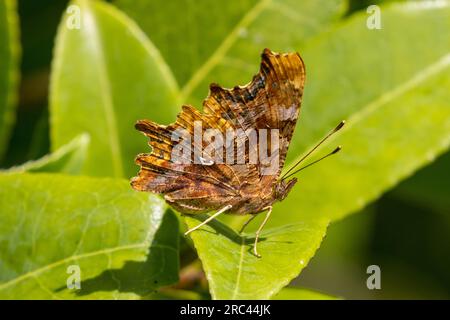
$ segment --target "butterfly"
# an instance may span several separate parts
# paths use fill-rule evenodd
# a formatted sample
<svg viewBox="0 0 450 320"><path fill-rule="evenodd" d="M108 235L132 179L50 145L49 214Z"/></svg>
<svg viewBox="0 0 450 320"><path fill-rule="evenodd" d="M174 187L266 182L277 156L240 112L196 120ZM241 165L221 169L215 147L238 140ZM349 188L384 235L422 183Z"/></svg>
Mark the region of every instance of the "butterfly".
<svg viewBox="0 0 450 320"><path fill-rule="evenodd" d="M253 248L254 255L260 257L257 246L261 231L271 215L273 204L286 198L296 183L296 178L287 179L295 173L288 174L327 138L342 127L343 121L281 178L280 176L299 115L305 81L305 64L298 53L276 53L264 48L259 71L248 85L226 89L213 82L209 88L209 94L203 102L203 113L189 105L184 105L175 122L167 126L158 124L149 120L139 120L134 127L150 138L149 144L152 148L152 153L139 154L134 161L140 166L139 175L131 179L131 186L138 191L147 191L162 194L167 203L183 214L215 213L197 226L187 231L186 235L212 220L221 214L251 215L242 227L241 232L258 213L266 212L265 218L256 233ZM338 146L329 156L340 150Z"/></svg>

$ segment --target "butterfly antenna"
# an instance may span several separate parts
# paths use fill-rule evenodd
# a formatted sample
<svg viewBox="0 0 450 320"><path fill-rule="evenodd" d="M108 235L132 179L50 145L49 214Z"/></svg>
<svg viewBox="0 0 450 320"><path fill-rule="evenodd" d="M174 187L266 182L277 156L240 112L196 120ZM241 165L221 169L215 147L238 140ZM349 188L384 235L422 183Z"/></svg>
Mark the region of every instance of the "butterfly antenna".
<svg viewBox="0 0 450 320"><path fill-rule="evenodd" d="M300 171L301 171L309 167L334 154L335 154L341 150L343 148L340 146L339 146L333 150L333 151L326 155L302 167L285 177L282 179L286 179L289 178L289 177L294 175Z"/></svg>
<svg viewBox="0 0 450 320"><path fill-rule="evenodd" d="M281 180L286 179L286 178L291 176L293 174L288 174L293 170L300 164L309 156L322 144L335 133L341 129L344 125L345 124L345 120L343 120L332 130L307 153L288 170L281 178ZM340 146L334 150L334 151L318 160L296 171L295 173L331 155L336 153L340 150Z"/></svg>

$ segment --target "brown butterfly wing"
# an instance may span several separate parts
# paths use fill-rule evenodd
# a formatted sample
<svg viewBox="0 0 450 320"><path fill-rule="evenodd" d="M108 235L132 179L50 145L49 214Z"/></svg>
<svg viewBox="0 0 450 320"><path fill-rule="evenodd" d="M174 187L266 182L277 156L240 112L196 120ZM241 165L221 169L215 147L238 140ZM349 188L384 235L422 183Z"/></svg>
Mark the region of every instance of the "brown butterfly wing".
<svg viewBox="0 0 450 320"><path fill-rule="evenodd" d="M165 199L181 212L190 213L205 212L221 208L225 204L239 202L240 190L246 186L257 186L269 190L278 176L285 159L288 147L298 116L305 75L304 65L298 54L275 54L266 49L263 53L260 71L247 86L224 89L213 83L210 87L210 94L204 102L204 114L189 106L184 106L175 123L168 126L162 126L147 120L139 121L135 127L151 139L152 153L138 155L136 161L141 167L139 175L132 180L132 186L137 190L161 193L165 195ZM248 164L249 153L245 154L245 164L225 164L215 163L211 165L194 164L192 155L185 161L190 163L182 164L173 162L171 158L172 150L179 143L172 140L173 131L181 128L194 135L194 121L201 121L205 128L215 128L225 134L227 129L244 129L236 140L246 140L245 131L250 128L259 129L279 129L280 139L279 169L274 176L261 176L258 164ZM205 144L197 145L193 138L190 143L192 150L204 148Z"/></svg>
<svg viewBox="0 0 450 320"><path fill-rule="evenodd" d="M300 55L296 53L278 54L265 49L262 55L262 60L259 73L254 76L251 83L243 87L237 86L232 89L225 89L213 83L210 88L211 93L204 102L204 110L205 114L219 115L227 120L236 128L279 129L279 168L276 174L269 176L259 176L264 182L264 186L268 186L276 181L283 167L289 146L299 114L305 79L305 67Z"/></svg>
<svg viewBox="0 0 450 320"><path fill-rule="evenodd" d="M152 148L151 154L139 154L135 162L141 166L138 176L132 179L131 183L134 189L141 191L149 191L164 194L166 200L178 210L184 213L197 213L206 212L223 207L224 203L228 203L232 200L239 197L239 189L242 183L239 177L244 177L249 181L256 181L258 178L256 165L247 165L233 166L226 164L219 164L205 165L194 163L194 151L205 149L205 144L199 145L192 138L190 142L190 148L193 152L190 156L186 157L184 164L179 161L172 161L172 154L173 148L184 141L174 141L172 137L176 129L184 129L192 137L194 133L194 121L200 121L203 125L203 134L206 129L213 128L218 129L223 132L230 127L228 122L214 115L203 114L191 106L183 106L182 111L177 117L177 121L169 126L159 125L148 120L137 121L136 128L150 138L149 144Z"/></svg>

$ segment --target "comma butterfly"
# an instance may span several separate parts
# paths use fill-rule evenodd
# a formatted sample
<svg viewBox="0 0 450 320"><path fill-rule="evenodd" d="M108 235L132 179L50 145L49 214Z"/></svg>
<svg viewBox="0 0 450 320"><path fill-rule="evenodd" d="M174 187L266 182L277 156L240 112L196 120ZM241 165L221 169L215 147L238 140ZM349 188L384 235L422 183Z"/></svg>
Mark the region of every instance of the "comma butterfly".
<svg viewBox="0 0 450 320"><path fill-rule="evenodd" d="M141 120L136 123L136 128L150 138L151 153L139 154L135 160L140 167L139 175L131 180L133 189L163 194L165 199L170 205L183 214L194 214L216 211L213 215L194 228L187 230L186 235L223 213L241 215L250 214L250 218L243 226L241 230L259 213L267 211L266 217L256 233L253 253L258 257L257 245L260 233L271 213L274 202L284 200L298 179L286 180L298 171L290 172L332 134L343 126L343 121L323 139L282 177L280 175L299 114L305 79L305 67L299 53L278 54L266 49L262 52L262 60L259 72L248 85L225 89L216 84L210 84L210 93L203 103L203 113L190 106L184 105L175 122L167 126L161 125L148 120ZM339 146L332 152L314 163L340 150Z"/></svg>

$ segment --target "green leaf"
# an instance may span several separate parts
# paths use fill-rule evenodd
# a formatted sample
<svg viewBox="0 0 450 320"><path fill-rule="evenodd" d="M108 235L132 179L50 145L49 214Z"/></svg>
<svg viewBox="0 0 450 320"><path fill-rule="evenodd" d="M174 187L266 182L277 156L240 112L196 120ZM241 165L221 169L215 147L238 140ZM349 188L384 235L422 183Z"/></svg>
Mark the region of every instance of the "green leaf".
<svg viewBox="0 0 450 320"><path fill-rule="evenodd" d="M83 132L89 133L91 140L83 173L98 176L128 177L136 174L137 168L133 161L136 154L147 151L144 137L138 134L133 127L137 119L146 118L161 122L168 122L173 119L176 102L177 85L157 50L135 24L123 14L108 4L96 1L79 0L72 3L80 9L80 28L76 29L76 10L65 14L58 30L51 77L50 100L52 149L55 150Z"/></svg>
<svg viewBox="0 0 450 320"><path fill-rule="evenodd" d="M0 160L6 149L11 129L15 119L15 108L17 100L17 93L19 78L19 54L20 56L18 19L16 11L16 0L6 0L0 2Z"/></svg>
<svg viewBox="0 0 450 320"><path fill-rule="evenodd" d="M178 277L178 238L172 235L178 233L178 220L171 212L165 213L166 205L156 196L132 191L127 181L46 174L2 174L0 181L0 298L7 299L136 298L149 293L156 288L176 282ZM81 290L67 289L68 266L79 266L81 273Z"/></svg>
<svg viewBox="0 0 450 320"><path fill-rule="evenodd" d="M366 27L367 13L360 12L329 28L343 12L337 2L325 6L314 1L291 2L279 1L244 2L237 10L233 4L220 5L221 10L233 18L223 24L217 19L219 27L212 29L210 38L203 31L210 18L207 11L215 18L214 9L202 10L202 4L187 5L181 10L154 11L157 28L144 20L150 14L146 3L118 0L118 4L137 20L154 42L159 46L182 86L180 100L198 105L207 93L208 84L214 81L226 86L246 83L258 69L258 55L264 46L279 51L299 51L306 62L308 73L301 118L290 149L287 166L313 145L342 119L349 119L347 127L319 150L319 154L341 143L345 149L333 159L303 173L300 182L282 204L276 206L268 227L285 226L286 224L336 220L358 210L448 148L450 127L449 91L449 46L445 30L449 30L449 5L434 5L430 2L397 4L382 7L382 30L370 30ZM233 288L238 288L236 292L256 292L254 296L243 294L247 297L261 297L251 282L243 284L223 277L220 263L226 265L228 273L247 279L255 275L253 268L235 270L227 263L229 256L213 244L214 238L200 237L193 232L192 237L211 284L211 292L215 298L234 297ZM166 23L169 16L177 24L189 23L190 36L180 32L180 26L169 30L173 25ZM177 50L162 43L165 36L176 38L185 37L186 45L182 40L169 43L181 43ZM317 228L316 244L311 246L317 248L326 228ZM277 281L275 276L267 281L260 277L259 285ZM179 19L173 19L167 12L181 12ZM179 57L189 59L189 67L180 67L185 61ZM273 287L266 298L281 288ZM243 262L252 257L244 251ZM279 259L281 265L288 264L289 260ZM189 217L188 226L194 226L193 221ZM174 2L172 6L180 6L182 2ZM194 37L205 42L197 44ZM294 237L289 240L295 243L298 239ZM253 229L260 225L255 221ZM264 264L263 270L270 268Z"/></svg>
<svg viewBox="0 0 450 320"><path fill-rule="evenodd" d="M277 294L271 299L276 300L335 300L339 298L332 296L311 290L302 288L285 287Z"/></svg>
<svg viewBox="0 0 450 320"><path fill-rule="evenodd" d="M53 152L37 160L29 161L21 165L12 167L3 171L10 172L51 172L71 174L80 174L84 161L85 161L87 148L89 144L89 134L83 134L71 140L72 141Z"/></svg>
<svg viewBox="0 0 450 320"><path fill-rule="evenodd" d="M216 220L191 233L195 246L203 265L209 284L210 291L213 299L268 299L291 281L307 264L318 248L327 228L328 221L324 219L315 219L311 221L305 220L299 223L265 231L261 235L258 250L263 257L259 258L253 255L253 234L245 234L241 236L227 226ZM204 220L205 216L186 216L186 221L190 229L200 223L197 219Z"/></svg>
<svg viewBox="0 0 450 320"><path fill-rule="evenodd" d="M325 30L345 12L345 1L339 0L322 2L313 0L256 0L211 2L207 0L200 0L192 2L183 0L175 1L115 0L117 5L135 19L160 50L176 76L179 84L182 88L179 100L183 103L192 103L198 107L206 96L211 81L226 86L231 86L247 83L259 68L259 56L265 46L277 51L290 51L300 49L307 40Z"/></svg>
<svg viewBox="0 0 450 320"><path fill-rule="evenodd" d="M348 124L335 138L328 141L317 153L322 154L339 145L344 146L341 153L314 168L306 170L300 175L300 181L284 202L278 206L270 223L274 226L297 221L306 217L322 216L335 220L357 211L421 167L433 161L436 156L448 149L450 142L450 109L448 103L450 99L450 45L442 30L450 30L450 7L407 3L382 7L383 30L370 30L366 28L366 13L358 14L346 21L342 26L310 43L304 51L304 55L309 74L305 90L302 117L289 151L290 160L297 157L311 146L342 119L348 119Z"/></svg>

